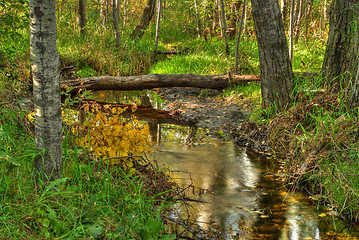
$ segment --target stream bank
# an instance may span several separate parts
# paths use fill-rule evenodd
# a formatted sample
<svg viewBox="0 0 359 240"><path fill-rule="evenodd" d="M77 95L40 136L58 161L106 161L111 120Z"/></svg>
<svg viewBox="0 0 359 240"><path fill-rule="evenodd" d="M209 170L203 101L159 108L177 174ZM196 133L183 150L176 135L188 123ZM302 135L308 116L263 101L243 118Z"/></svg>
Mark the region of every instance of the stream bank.
<svg viewBox="0 0 359 240"><path fill-rule="evenodd" d="M194 125L209 130L209 134L216 137L224 137L232 140L236 145L248 147L256 152L267 153L276 157L279 161L284 163L282 174L292 190L299 188L306 189L322 206L326 206L338 216L356 221L359 219L359 194L357 190L359 186L357 169L350 166L352 162L357 162L358 137L357 133L359 129L358 116L347 111L341 112L344 107L339 100L338 95L324 91L318 91L313 95L300 93L295 96L296 106L283 113L277 114L267 125L259 126L253 122L247 120L252 109L249 103L240 96L219 99L220 93L214 90L206 90L186 88L180 89L161 89L157 93L164 98L171 113L181 120L190 122Z"/></svg>

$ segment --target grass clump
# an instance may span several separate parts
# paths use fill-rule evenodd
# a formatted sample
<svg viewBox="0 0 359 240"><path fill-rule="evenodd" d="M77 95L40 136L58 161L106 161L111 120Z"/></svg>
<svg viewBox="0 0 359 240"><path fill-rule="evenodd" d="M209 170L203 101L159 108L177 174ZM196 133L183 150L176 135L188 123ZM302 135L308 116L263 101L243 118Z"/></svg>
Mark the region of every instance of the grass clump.
<svg viewBox="0 0 359 240"><path fill-rule="evenodd" d="M35 189L33 178L33 159L39 155L35 148L32 134L27 129L23 123L27 113L2 102L0 109L0 172L0 209L1 213L0 222L0 238L25 239L52 239L56 238L77 239L97 238L108 239L174 239L169 235L164 234L164 224L160 217L159 208L164 207L166 197L160 193L150 195L146 190L141 174L131 175L116 167L112 167L100 161L93 161L81 150L71 144L71 135L65 134L63 147L64 167L63 178L45 185L39 183L39 187Z"/></svg>
<svg viewBox="0 0 359 240"><path fill-rule="evenodd" d="M329 92L329 90L314 88L320 81L319 77L310 82L302 83L301 86L312 86L312 88L297 89L297 103L286 112L277 115L268 125L268 140L276 155L286 160L286 174L288 181L294 186L306 186L315 198L330 206L330 209L338 213L347 215L355 220L359 220L359 169L358 165L359 157L359 138L358 134L359 126L358 112L349 111L346 107L345 100L340 93Z"/></svg>

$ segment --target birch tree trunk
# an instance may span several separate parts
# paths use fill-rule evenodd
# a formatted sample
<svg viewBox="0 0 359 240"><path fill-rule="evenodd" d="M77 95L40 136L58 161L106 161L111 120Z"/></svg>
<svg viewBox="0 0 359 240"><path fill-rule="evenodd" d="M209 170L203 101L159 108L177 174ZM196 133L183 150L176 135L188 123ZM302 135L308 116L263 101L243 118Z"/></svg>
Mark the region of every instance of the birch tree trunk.
<svg viewBox="0 0 359 240"><path fill-rule="evenodd" d="M85 35L86 33L87 18L86 15L86 0L79 0L78 3L78 9L79 23L80 33L81 35Z"/></svg>
<svg viewBox="0 0 359 240"><path fill-rule="evenodd" d="M117 13L118 13L116 4L117 6L116 0L113 0L113 24L115 36L115 43L117 48L121 47L120 46L120 35L118 21L118 17Z"/></svg>
<svg viewBox="0 0 359 240"><path fill-rule="evenodd" d="M47 181L57 179L61 177L62 163L62 131L61 106L60 83L58 65L59 60L56 43L56 19L55 0L29 0L30 12L30 51L31 65L33 77L33 90L35 113L35 139L37 147L42 156L34 160L34 165L36 169L35 176L37 180Z"/></svg>
<svg viewBox="0 0 359 240"><path fill-rule="evenodd" d="M158 0L158 11L157 16L156 29L155 44L154 51L155 55L157 54L158 44L159 41L160 27L161 14L162 8L162 1L160 0Z"/></svg>
<svg viewBox="0 0 359 240"><path fill-rule="evenodd" d="M280 111L286 108L290 102L290 95L293 78L292 66L289 57L288 47L281 15L279 7L278 0L252 0L252 5L253 17L255 26L258 45L261 75L262 85L261 83L262 93L262 104L265 109L272 106Z"/></svg>

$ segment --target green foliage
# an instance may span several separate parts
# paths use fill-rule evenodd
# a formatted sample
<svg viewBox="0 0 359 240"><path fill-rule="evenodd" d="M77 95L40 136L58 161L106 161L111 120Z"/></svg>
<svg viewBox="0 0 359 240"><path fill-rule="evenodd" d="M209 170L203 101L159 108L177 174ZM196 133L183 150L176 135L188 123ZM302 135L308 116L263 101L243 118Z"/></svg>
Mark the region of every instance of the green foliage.
<svg viewBox="0 0 359 240"><path fill-rule="evenodd" d="M84 155L84 151L75 147L70 148L72 139L69 132L65 132L63 147L64 165L64 177L47 184L39 183L38 188L34 188L32 161L38 156L38 152L35 148L33 138L28 132L24 124L26 113L1 104L0 109L0 211L0 239L52 239L57 238L76 239L174 239L165 233L163 222L159 216L159 212L153 205L162 205L147 193L139 176L131 176L118 168L110 167L102 162L91 161Z"/></svg>
<svg viewBox="0 0 359 240"><path fill-rule="evenodd" d="M29 26L29 15L28 11L29 11L28 1L24 0L13 1L11 0L2 0L0 3L0 40L3 41L6 36L14 37L18 34L17 30L22 29Z"/></svg>

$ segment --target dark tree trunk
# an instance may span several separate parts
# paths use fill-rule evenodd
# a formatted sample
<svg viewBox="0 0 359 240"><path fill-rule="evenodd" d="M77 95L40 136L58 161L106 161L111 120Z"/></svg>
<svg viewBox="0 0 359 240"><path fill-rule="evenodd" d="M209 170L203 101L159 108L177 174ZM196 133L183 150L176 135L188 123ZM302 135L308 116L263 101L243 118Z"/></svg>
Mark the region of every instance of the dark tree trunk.
<svg viewBox="0 0 359 240"><path fill-rule="evenodd" d="M141 18L139 23L131 34L131 38L134 39L140 38L143 36L144 32L144 30L146 30L149 25L152 18L154 14L156 6L156 0L147 0L147 2L142 14Z"/></svg>
<svg viewBox="0 0 359 240"><path fill-rule="evenodd" d="M116 4L117 6L116 0L113 0L113 24L115 36L115 43L117 48L121 47L120 46L120 36L118 20L118 15L117 15L118 13L117 8Z"/></svg>
<svg viewBox="0 0 359 240"><path fill-rule="evenodd" d="M358 24L354 24L359 22L359 11L358 0L333 0L331 8L330 27L327 46L322 69L322 75L328 79L332 86L332 90L336 91L340 89L340 87L345 87L349 86L352 80L353 76L356 76L358 57L359 40L358 33Z"/></svg>
<svg viewBox="0 0 359 240"><path fill-rule="evenodd" d="M79 26L81 35L85 35L86 33L86 26L87 22L86 11L86 0L79 0L78 5L79 24Z"/></svg>
<svg viewBox="0 0 359 240"><path fill-rule="evenodd" d="M289 57L288 47L283 25L281 14L279 7L278 0L252 0L252 8L257 38L260 64L262 85L262 104L264 108L267 108L274 104L279 111L286 108L290 102L290 95L293 78L292 66Z"/></svg>

